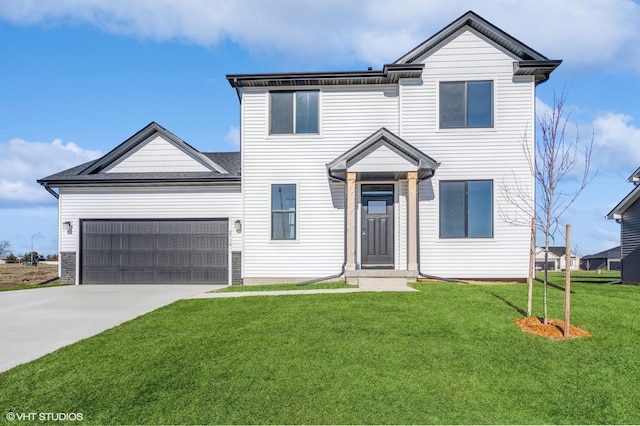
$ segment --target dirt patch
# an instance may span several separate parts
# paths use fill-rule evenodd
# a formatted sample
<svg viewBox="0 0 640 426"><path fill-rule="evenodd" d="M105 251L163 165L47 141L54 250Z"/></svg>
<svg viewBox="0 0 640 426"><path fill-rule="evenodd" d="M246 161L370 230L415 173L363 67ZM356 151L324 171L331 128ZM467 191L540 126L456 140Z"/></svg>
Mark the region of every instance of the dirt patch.
<svg viewBox="0 0 640 426"><path fill-rule="evenodd" d="M550 318L547 320L548 324L544 326L542 319L538 317L532 316L531 317L519 318L513 323L525 332L548 338L552 340L564 340L564 321ZM591 337L591 333L585 330L570 325L569 330L569 338Z"/></svg>
<svg viewBox="0 0 640 426"><path fill-rule="evenodd" d="M49 264L40 263L36 266L26 266L23 264L0 264L0 288L15 287L23 285L26 286L34 286L53 279L57 277L58 273L58 266Z"/></svg>

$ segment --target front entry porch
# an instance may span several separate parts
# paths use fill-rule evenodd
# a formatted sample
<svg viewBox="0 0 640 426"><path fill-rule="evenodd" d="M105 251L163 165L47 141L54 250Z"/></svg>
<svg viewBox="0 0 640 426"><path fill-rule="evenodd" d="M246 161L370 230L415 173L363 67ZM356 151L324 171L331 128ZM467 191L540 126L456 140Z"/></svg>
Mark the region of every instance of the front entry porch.
<svg viewBox="0 0 640 426"><path fill-rule="evenodd" d="M406 286L407 282L416 280L419 272L418 249L419 242L418 217L418 181L432 177L439 164L434 160L388 130L382 128L326 166L330 177L345 182L345 239L346 253L345 276L349 284L382 283Z"/></svg>

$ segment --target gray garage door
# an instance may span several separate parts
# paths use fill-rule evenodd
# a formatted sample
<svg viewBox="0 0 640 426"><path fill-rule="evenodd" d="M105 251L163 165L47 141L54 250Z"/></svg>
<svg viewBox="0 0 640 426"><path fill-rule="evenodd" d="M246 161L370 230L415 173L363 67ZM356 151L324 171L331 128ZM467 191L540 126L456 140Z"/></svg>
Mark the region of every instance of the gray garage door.
<svg viewBox="0 0 640 426"><path fill-rule="evenodd" d="M186 220L82 220L81 276L83 284L225 284L228 280L228 219Z"/></svg>

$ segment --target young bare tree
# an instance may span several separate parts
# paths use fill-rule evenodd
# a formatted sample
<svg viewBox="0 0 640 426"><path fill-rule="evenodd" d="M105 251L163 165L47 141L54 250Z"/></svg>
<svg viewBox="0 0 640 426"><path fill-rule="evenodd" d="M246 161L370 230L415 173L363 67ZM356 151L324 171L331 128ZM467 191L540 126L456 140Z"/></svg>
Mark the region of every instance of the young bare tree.
<svg viewBox="0 0 640 426"><path fill-rule="evenodd" d="M0 240L0 257L2 257L9 253L10 242L6 240Z"/></svg>
<svg viewBox="0 0 640 426"><path fill-rule="evenodd" d="M552 109L537 116L537 122L539 130L533 153L529 145L526 131L522 141L523 149L538 190L535 200L528 184L515 176L512 183L502 182L501 192L506 200L514 209L509 210L501 209L500 213L504 220L514 225L531 226L533 236L535 228L544 235L544 246L545 250L543 290L543 320L546 325L548 319L547 302L548 262L549 239L557 230L560 225L560 218L581 193L596 174L591 172L591 157L594 139L593 132L588 143L581 143L579 130L576 124L575 136L566 135L570 114L565 111L566 94L564 90L559 96L554 92ZM532 285L529 277L528 314L531 315ZM573 176L577 177L574 186L567 182ZM579 166L579 173L573 172Z"/></svg>

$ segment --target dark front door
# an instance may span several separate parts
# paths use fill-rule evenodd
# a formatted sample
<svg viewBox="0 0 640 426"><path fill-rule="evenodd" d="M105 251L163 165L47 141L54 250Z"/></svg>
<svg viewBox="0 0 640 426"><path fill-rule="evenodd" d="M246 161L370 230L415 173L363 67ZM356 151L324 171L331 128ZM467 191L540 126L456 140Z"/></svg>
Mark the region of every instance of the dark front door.
<svg viewBox="0 0 640 426"><path fill-rule="evenodd" d="M361 227L361 260L362 268L394 268L394 227L393 223L394 211L394 184L362 184L361 191L362 218Z"/></svg>

